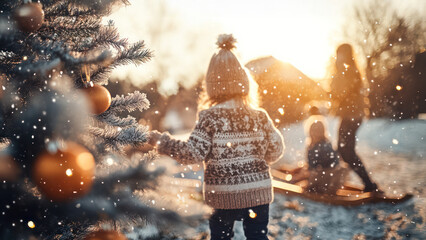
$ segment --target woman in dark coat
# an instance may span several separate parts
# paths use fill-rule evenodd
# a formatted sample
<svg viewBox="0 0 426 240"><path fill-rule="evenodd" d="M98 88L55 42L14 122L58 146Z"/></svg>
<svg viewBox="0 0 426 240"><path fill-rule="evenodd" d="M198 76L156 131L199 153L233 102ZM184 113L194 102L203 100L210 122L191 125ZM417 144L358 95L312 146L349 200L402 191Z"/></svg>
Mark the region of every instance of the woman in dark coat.
<svg viewBox="0 0 426 240"><path fill-rule="evenodd" d="M337 114L341 119L339 130L338 150L342 158L359 176L362 180L365 186L364 191L368 192L375 191L379 191L377 186L370 178L361 160L355 151L356 137L356 132L360 126L365 115L364 110L366 106L364 100L364 96L362 93L363 86L362 79L355 62L351 45L347 44L342 44L337 48L336 67L336 71L331 84L331 91L333 100L337 105L335 109Z"/></svg>

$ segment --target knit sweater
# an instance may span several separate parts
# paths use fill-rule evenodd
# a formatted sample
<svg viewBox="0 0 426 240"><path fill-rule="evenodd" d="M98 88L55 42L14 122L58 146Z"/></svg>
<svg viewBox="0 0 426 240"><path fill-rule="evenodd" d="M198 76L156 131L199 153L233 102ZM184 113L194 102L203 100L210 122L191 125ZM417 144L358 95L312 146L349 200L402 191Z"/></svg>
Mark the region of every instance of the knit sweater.
<svg viewBox="0 0 426 240"><path fill-rule="evenodd" d="M283 137L274 126L266 111L250 108L244 105L239 105L231 100L200 112L198 121L188 140L182 141L171 138L169 134L162 134L158 148L159 153L169 155L182 164L204 163L204 179L203 190L205 203L215 209L238 209L252 207L272 203L273 197L270 170L269 165L281 158L284 148Z"/></svg>

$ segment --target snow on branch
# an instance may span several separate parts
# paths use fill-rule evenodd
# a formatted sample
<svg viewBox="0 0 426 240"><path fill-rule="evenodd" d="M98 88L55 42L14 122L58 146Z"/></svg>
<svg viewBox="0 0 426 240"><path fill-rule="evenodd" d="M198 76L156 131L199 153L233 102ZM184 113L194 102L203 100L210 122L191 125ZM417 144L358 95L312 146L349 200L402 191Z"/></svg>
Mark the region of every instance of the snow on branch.
<svg viewBox="0 0 426 240"><path fill-rule="evenodd" d="M79 37L81 38L86 37L86 38L95 36L99 31L102 25L101 23L101 19L93 17L79 18L74 18L58 17L53 20L40 29L38 33L42 39L48 39L53 40L60 39L65 42ZM77 42L71 42L71 44L77 44Z"/></svg>
<svg viewBox="0 0 426 240"><path fill-rule="evenodd" d="M96 56L75 57L70 54L67 48L64 48L63 44L59 43L55 43L51 41L45 44L40 44L38 41L34 40L31 45L34 50L45 51L46 55L50 55L50 59L59 58L61 62L70 67L77 65L86 64L99 64L109 60L111 57L110 51L104 51ZM39 72L38 65L31 65L24 61L18 64L10 71L22 75L27 75L31 76L35 72Z"/></svg>
<svg viewBox="0 0 426 240"><path fill-rule="evenodd" d="M91 41L87 43L82 43L73 47L73 50L81 52L82 51L86 51L98 46L110 46L118 50L128 45L128 43L127 39L120 39L120 37L116 28L109 26L105 27L101 27L99 31L99 33L96 38Z"/></svg>
<svg viewBox="0 0 426 240"><path fill-rule="evenodd" d="M149 101L146 97L146 93L141 93L138 91L133 92L135 93L130 93L126 96L117 96L112 99L111 105L109 109L103 114L101 116L125 111L132 112L136 110L142 111L148 109L150 105Z"/></svg>
<svg viewBox="0 0 426 240"><path fill-rule="evenodd" d="M103 128L93 127L88 128L89 133L98 138L102 139L105 145L105 147L110 148L114 151L120 152L123 147L127 145L131 145L135 146L147 142L147 127L139 125L137 126L133 126L126 128L120 128L112 127L107 125Z"/></svg>
<svg viewBox="0 0 426 240"><path fill-rule="evenodd" d="M91 75L91 80L95 83L105 83L110 74L113 69L117 67L122 65L126 65L132 63L136 65L144 63L150 60L154 56L150 50L146 49L143 41L134 44L130 46L130 47L119 52L110 65L100 67L93 71Z"/></svg>
<svg viewBox="0 0 426 240"><path fill-rule="evenodd" d="M128 116L125 118L121 118L113 114L106 114L98 116L98 120L102 121L103 122L112 126L119 127L127 127L133 125L138 124L137 120L133 117L132 116Z"/></svg>
<svg viewBox="0 0 426 240"><path fill-rule="evenodd" d="M97 13L93 10L89 8L83 9L76 7L70 6L69 2L67 1L62 1L58 3L56 3L58 1L51 1L56 4L50 5L43 4L44 8L45 15L45 19L55 18L59 16L70 17L80 17L92 16L96 14Z"/></svg>
<svg viewBox="0 0 426 240"><path fill-rule="evenodd" d="M130 46L129 48L119 53L113 64L113 67L115 67L128 64L133 63L136 65L144 63L149 61L153 56L152 52L149 50L145 48L145 44L144 41L139 41Z"/></svg>
<svg viewBox="0 0 426 240"><path fill-rule="evenodd" d="M84 7L92 9L98 14L109 14L111 10L112 6L122 4L128 5L130 4L128 0L104 0L100 1L86 0L71 0L70 3L75 5Z"/></svg>

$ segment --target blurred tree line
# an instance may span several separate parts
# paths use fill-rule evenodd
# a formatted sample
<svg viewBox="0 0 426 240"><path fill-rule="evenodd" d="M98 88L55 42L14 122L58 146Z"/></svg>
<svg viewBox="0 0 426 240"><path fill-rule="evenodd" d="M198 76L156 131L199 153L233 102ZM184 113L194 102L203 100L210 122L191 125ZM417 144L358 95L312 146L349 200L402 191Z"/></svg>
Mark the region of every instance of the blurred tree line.
<svg viewBox="0 0 426 240"><path fill-rule="evenodd" d="M258 84L259 105L267 111L277 126L282 126L296 122L305 118L306 114L306 106L316 100L326 102L328 96L326 92L318 83L312 80L290 64L282 62L270 56L252 60L246 64L254 79ZM143 122L140 123L161 131L168 131L172 133L190 129L195 125L199 96L203 91L202 81L205 76L201 75L193 86L187 87L180 85L176 94L168 96L162 95L159 90L160 85L155 81L145 85L136 86L134 83L127 81L111 81L108 87L112 94L123 94L129 91L133 91L138 90L146 94L152 104L150 108L133 116Z"/></svg>
<svg viewBox="0 0 426 240"><path fill-rule="evenodd" d="M424 13L409 13L400 11L389 1L376 1L357 2L343 27L344 31L344 40L358 49L357 59L364 65L364 75L369 85L370 117L389 117L395 119L404 119L417 118L420 113L426 113L426 55L425 51L426 43L426 23Z"/></svg>

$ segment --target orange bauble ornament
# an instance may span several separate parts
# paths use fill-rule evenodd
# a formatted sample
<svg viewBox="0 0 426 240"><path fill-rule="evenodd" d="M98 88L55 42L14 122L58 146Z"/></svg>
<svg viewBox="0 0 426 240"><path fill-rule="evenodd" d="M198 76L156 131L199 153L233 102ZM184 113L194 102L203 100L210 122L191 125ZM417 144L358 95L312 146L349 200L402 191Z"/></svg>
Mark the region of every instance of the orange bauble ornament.
<svg viewBox="0 0 426 240"><path fill-rule="evenodd" d="M41 26L44 20L44 12L40 3L34 3L30 2L32 3L27 3L20 6L15 9L13 17L17 23L19 29L26 32L33 32L38 30Z"/></svg>
<svg viewBox="0 0 426 240"><path fill-rule="evenodd" d="M93 181L95 166L95 161L93 155L84 147L74 142L69 141L64 143L64 148L60 148L56 152L52 153L45 150L36 158L33 168L33 180L39 188L43 195L52 200L57 201L65 201L79 197L87 193L91 188Z"/></svg>
<svg viewBox="0 0 426 240"><path fill-rule="evenodd" d="M95 232L93 232L91 233L84 238L84 240L127 240L127 238L122 234L116 231L112 230L99 230Z"/></svg>
<svg viewBox="0 0 426 240"><path fill-rule="evenodd" d="M110 107L111 103L111 96L109 91L104 87L100 85L93 85L95 86L84 88L83 91L85 92L89 99L91 103L92 107L92 112L95 114L100 114L104 112Z"/></svg>

